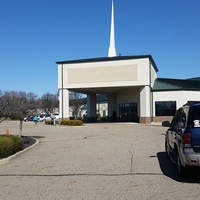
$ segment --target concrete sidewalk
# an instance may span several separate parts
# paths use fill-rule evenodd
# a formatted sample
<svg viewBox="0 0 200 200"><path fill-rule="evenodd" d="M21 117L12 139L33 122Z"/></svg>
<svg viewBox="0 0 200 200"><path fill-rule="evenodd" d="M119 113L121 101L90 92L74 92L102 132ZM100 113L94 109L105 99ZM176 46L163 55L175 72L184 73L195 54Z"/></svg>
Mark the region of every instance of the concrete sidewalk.
<svg viewBox="0 0 200 200"><path fill-rule="evenodd" d="M200 195L199 191L200 185L187 183L181 184L176 175L176 172L172 165L165 159L164 150L164 132L167 129L159 126L148 126L131 123L112 123L86 124L81 127L57 126L44 125L43 123L34 124L26 121L23 125L23 135L35 137L40 141L39 145L14 159L8 164L0 166L0 189L1 187L0 199L13 200L25 199L44 200L49 200L53 199L60 200L64 199L75 200L91 200L142 199L174 199L174 193L177 199L190 197L190 199L196 199ZM9 128L11 134L18 134L19 122L3 122L0 126L0 133ZM180 193L179 189L187 188L188 193ZM189 196L188 192L192 192Z"/></svg>

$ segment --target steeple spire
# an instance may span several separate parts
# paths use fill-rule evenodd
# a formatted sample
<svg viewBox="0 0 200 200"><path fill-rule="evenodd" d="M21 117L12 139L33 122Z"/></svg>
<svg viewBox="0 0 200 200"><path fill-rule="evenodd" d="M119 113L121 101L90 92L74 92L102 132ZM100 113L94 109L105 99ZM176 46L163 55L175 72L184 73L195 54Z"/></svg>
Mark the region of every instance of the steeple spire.
<svg viewBox="0 0 200 200"><path fill-rule="evenodd" d="M110 44L108 53L108 57L113 57L117 55L116 53L115 42L115 37L114 22L114 1L112 0L112 8L111 21L110 36Z"/></svg>

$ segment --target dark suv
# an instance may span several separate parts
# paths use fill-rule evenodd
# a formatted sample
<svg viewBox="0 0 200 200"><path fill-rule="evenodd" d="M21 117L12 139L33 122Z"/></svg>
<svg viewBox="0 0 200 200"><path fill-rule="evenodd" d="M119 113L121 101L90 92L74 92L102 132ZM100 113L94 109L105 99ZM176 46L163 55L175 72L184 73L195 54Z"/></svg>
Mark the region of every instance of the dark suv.
<svg viewBox="0 0 200 200"><path fill-rule="evenodd" d="M186 104L177 110L169 128L166 133L165 142L165 148L167 157L171 158L172 161L176 164L177 164L178 172L180 177L184 177L187 167L191 166L196 167L200 167L200 104Z"/></svg>

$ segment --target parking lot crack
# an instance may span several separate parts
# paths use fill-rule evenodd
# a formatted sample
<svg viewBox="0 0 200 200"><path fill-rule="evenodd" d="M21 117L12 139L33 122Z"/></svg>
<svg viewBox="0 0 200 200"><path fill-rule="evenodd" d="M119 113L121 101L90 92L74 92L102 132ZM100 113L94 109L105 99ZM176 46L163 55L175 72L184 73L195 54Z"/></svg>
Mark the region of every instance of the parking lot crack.
<svg viewBox="0 0 200 200"><path fill-rule="evenodd" d="M129 160L131 160L130 167L130 173L134 172L133 171L133 148L132 150L133 144L131 142L131 145L128 151L128 153L132 154L131 155L131 159Z"/></svg>

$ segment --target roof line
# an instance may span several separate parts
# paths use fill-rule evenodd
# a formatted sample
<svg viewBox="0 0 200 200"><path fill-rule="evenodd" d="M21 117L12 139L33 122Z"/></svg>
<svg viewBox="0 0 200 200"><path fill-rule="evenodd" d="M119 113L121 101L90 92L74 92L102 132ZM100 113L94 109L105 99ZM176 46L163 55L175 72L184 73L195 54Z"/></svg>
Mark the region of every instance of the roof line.
<svg viewBox="0 0 200 200"><path fill-rule="evenodd" d="M155 91L172 91L185 90L200 91L200 85L199 87L200 80L196 79L197 80L189 79L181 79L163 78L157 78L154 83L154 85L152 90Z"/></svg>
<svg viewBox="0 0 200 200"><path fill-rule="evenodd" d="M108 57L100 57L96 58L82 59L73 60L61 61L57 61L56 64L74 64L79 63L96 62L113 61L124 60L136 59L149 58L152 64L153 64L156 71L157 73L158 69L157 66L151 55L137 55L133 56L124 56Z"/></svg>
<svg viewBox="0 0 200 200"><path fill-rule="evenodd" d="M151 89L152 92L162 92L175 91L200 91L200 87L199 89L197 88L178 88L176 89Z"/></svg>

